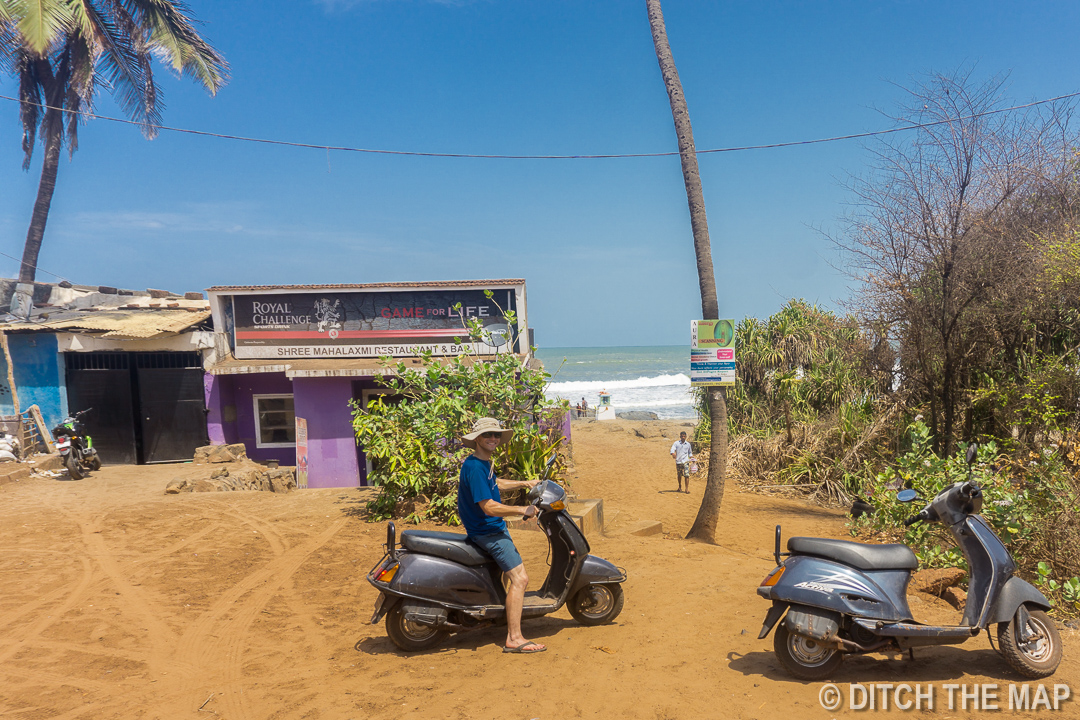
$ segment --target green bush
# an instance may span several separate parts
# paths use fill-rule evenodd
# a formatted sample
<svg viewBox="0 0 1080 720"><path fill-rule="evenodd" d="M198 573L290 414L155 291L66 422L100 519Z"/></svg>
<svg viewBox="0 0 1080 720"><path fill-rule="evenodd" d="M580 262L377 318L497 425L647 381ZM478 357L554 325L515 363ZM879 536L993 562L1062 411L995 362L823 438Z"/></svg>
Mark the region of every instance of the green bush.
<svg viewBox="0 0 1080 720"><path fill-rule="evenodd" d="M928 427L919 419L907 429L911 448L895 460L895 464L865 482L865 499L875 507L875 513L850 522L852 534L903 542L914 550L922 567L968 567L947 529L939 523L918 523L905 529L902 521L918 512L925 503L919 500L906 504L896 500L897 489L913 488L927 501L948 485L970 479L981 486L984 496L981 514L1010 550L1022 575L1044 588L1050 598L1080 610L1080 582L1074 553L1063 552L1063 546L1075 545L1076 515L1080 511L1076 483L1060 453L1049 451L1031 456L1025 464L1017 463L1000 454L994 441L981 445L969 473L963 445L955 455L940 458L931 450L932 440Z"/></svg>
<svg viewBox="0 0 1080 720"><path fill-rule="evenodd" d="M381 490L368 507L370 521L401 517L414 523L429 520L458 524L456 501L458 477L462 462L472 451L460 441L478 418L487 416L499 419L505 426L516 430L513 439L499 448L492 460L499 478L530 479L538 476L547 457L558 448L563 439L561 429L567 409L545 399L543 389L548 376L544 371L523 366L515 355L501 354L481 363L468 355L444 360L422 355L420 368L408 368L402 363L385 362L397 372L381 379L389 394L375 399L365 408L353 404L353 425L357 440L372 461L373 470L368 479Z"/></svg>

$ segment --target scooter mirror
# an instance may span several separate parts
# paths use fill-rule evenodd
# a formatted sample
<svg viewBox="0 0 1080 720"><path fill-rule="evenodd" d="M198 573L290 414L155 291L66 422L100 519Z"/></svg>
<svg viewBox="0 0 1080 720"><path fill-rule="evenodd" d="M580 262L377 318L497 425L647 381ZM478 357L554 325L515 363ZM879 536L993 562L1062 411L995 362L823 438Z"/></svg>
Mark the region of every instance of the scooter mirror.
<svg viewBox="0 0 1080 720"><path fill-rule="evenodd" d="M906 489L898 492L896 497L898 501L905 503L911 502L917 498L917 492L912 489Z"/></svg>
<svg viewBox="0 0 1080 720"><path fill-rule="evenodd" d="M553 453L552 454L548 459L546 465L547 468L550 468L555 462L557 458L557 454Z"/></svg>
<svg viewBox="0 0 1080 720"><path fill-rule="evenodd" d="M973 443L969 444L966 451L966 461L969 466L973 463L976 457L977 453L978 447L977 443Z"/></svg>

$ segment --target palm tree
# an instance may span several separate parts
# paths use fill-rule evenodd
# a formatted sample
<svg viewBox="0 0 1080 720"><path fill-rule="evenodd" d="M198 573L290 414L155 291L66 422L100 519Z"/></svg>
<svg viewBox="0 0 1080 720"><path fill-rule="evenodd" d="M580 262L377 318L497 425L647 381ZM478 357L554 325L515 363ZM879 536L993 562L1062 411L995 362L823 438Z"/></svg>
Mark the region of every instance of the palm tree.
<svg viewBox="0 0 1080 720"><path fill-rule="evenodd" d="M677 136L692 228L699 280L703 319L717 319L719 314L709 234L696 153L686 101L667 37L660 0L645 0L657 58L668 95ZM724 390L720 388L708 391L708 403L711 425L711 440L708 476L703 499L694 523L687 537L715 543L715 532L724 491L727 458L728 422Z"/></svg>
<svg viewBox="0 0 1080 720"><path fill-rule="evenodd" d="M70 156L77 150L80 113L91 112L96 89L106 86L128 116L143 124L145 136L152 139L161 120L162 94L153 76L151 57L156 56L169 64L176 75L191 75L214 95L226 82L228 66L224 58L199 35L184 3L166 0L0 0L0 68L11 72L19 78L25 171L29 168L36 139L40 137L44 150L42 171L19 274L19 283L33 283L57 176L61 151L66 143Z"/></svg>

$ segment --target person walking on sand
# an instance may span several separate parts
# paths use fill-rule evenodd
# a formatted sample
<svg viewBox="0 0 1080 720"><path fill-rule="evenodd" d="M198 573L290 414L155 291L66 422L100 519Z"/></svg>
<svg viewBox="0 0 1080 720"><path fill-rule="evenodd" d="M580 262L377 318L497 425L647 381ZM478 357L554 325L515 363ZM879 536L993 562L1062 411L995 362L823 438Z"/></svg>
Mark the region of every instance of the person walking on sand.
<svg viewBox="0 0 1080 720"><path fill-rule="evenodd" d="M588 403L583 396L581 403L582 412L585 417L588 417Z"/></svg>
<svg viewBox="0 0 1080 720"><path fill-rule="evenodd" d="M476 421L471 432L463 436L463 444L475 451L463 463L460 473L457 503L459 516L467 532L467 538L490 555L510 580L506 601L507 636L503 648L504 653L531 654L545 651L547 646L525 639L521 631L521 619L525 593L529 580L520 555L509 535L504 517L522 516L527 520L536 516L537 508L532 505L522 507L502 505L500 491L534 487L539 481L513 481L496 478L491 461L492 454L503 441L508 441L515 431L501 427L497 419L484 417Z"/></svg>
<svg viewBox="0 0 1080 720"><path fill-rule="evenodd" d="M682 492L684 478L685 479L686 493L689 493L689 483L690 477L689 468L692 450L691 445L686 439L687 435L686 432L680 432L680 439L673 444L670 451L671 457L675 460L676 464L678 484L678 491Z"/></svg>

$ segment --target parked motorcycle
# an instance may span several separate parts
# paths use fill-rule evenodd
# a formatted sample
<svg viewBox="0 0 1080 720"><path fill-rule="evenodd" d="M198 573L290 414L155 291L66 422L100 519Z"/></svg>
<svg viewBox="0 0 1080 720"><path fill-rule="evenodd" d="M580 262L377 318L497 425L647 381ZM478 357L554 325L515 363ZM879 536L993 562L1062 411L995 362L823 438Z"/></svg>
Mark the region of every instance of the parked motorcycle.
<svg viewBox="0 0 1080 720"><path fill-rule="evenodd" d="M385 615L387 635L396 646L406 651L426 650L442 642L449 634L505 622L505 593L500 569L489 555L458 533L407 530L401 533L401 549L396 548L394 523L388 523L386 553L366 578L380 592L370 624L377 624ZM622 611L624 600L621 584L626 580L625 572L603 559L589 554L589 543L565 509L566 490L550 480L543 480L530 491L527 499L539 509L538 521L549 540L551 565L541 589L525 593L522 619L542 616L557 611L566 603L572 616L583 625L597 625L613 621Z"/></svg>
<svg viewBox="0 0 1080 720"><path fill-rule="evenodd" d="M913 620L905 592L918 560L910 548L901 544L876 545L809 537L790 537L787 558L781 562L781 527L776 527L775 559L778 566L764 579L756 592L772 602L758 639L764 639L775 625L774 650L780 662L791 675L804 680L820 680L831 676L846 655L888 650L913 652L916 647L960 644L996 623L999 648L995 648L1015 671L1030 679L1052 676L1062 659L1062 643L1054 624L1045 613L1051 603L1034 587L1015 575L1016 565L1005 546L979 513L984 499L980 487L970 480L946 487L905 523L940 522L946 526L963 552L970 570L968 598L959 626L929 626ZM920 499L914 490L901 490L896 496L902 503ZM974 444L967 449L969 471L976 452Z"/></svg>
<svg viewBox="0 0 1080 720"><path fill-rule="evenodd" d="M61 454L64 464L71 478L75 480L83 479L89 472L100 469L101 463L96 450L92 445L92 439L85 433L85 429L79 418L90 412L93 408L88 408L64 419L52 430L57 451Z"/></svg>

